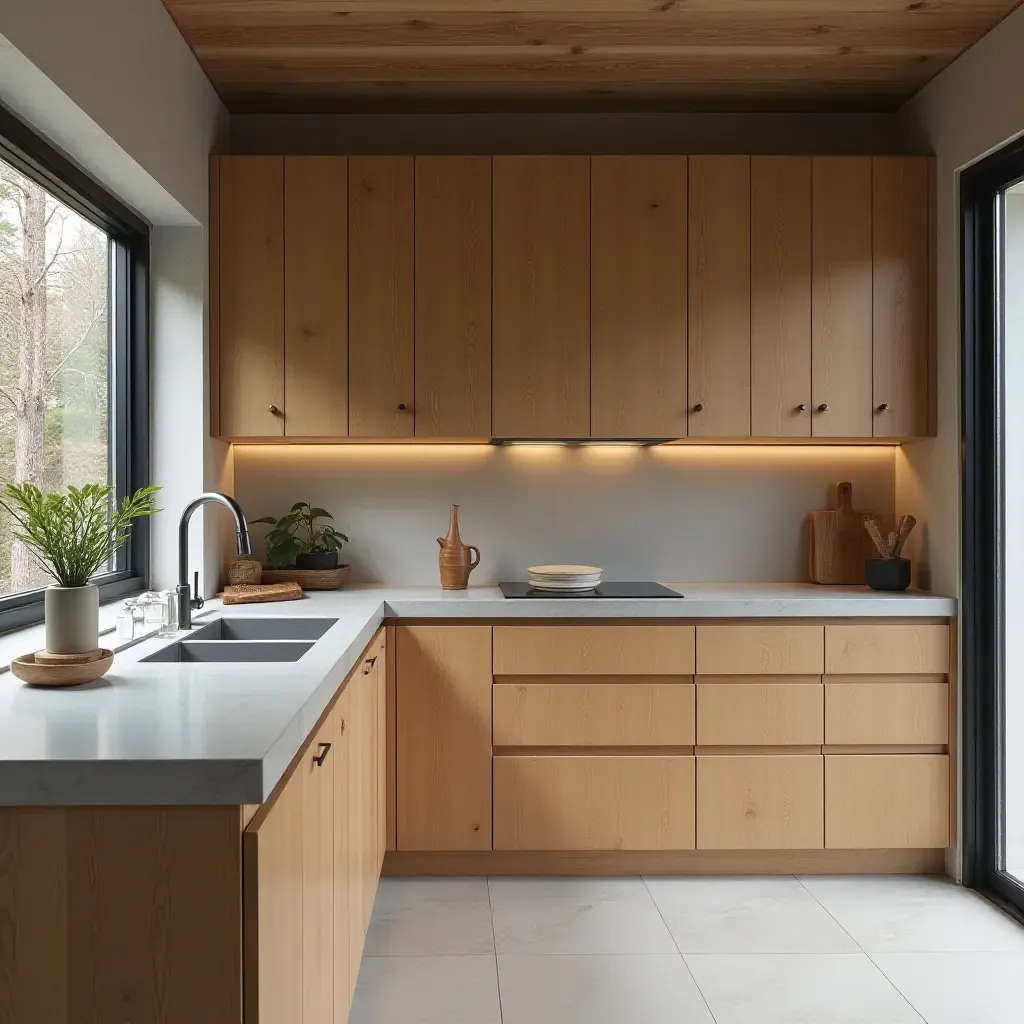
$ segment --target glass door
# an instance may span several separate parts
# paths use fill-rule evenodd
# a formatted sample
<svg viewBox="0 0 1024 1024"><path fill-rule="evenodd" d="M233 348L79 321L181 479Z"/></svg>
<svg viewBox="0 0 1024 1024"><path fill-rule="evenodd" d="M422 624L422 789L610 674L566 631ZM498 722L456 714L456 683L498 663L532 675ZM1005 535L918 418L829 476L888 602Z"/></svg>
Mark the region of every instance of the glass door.
<svg viewBox="0 0 1024 1024"><path fill-rule="evenodd" d="M963 633L963 825L965 882L991 895L1019 915L1024 915L1024 146L1014 144L963 173L961 183L963 210L963 337L964 517L962 625Z"/></svg>

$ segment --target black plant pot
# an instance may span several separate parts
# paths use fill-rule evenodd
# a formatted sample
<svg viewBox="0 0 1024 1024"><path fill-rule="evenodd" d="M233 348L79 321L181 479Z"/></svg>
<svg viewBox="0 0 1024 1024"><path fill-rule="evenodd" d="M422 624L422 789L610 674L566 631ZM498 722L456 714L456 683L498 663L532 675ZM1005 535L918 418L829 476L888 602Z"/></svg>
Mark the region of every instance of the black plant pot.
<svg viewBox="0 0 1024 1024"><path fill-rule="evenodd" d="M301 553L296 556L296 568L304 570L329 570L336 569L338 565L338 554L336 550L329 552L311 552Z"/></svg>
<svg viewBox="0 0 1024 1024"><path fill-rule="evenodd" d="M911 564L909 560L904 558L873 558L866 561L866 582L870 588L880 591L904 591L909 587L911 580Z"/></svg>

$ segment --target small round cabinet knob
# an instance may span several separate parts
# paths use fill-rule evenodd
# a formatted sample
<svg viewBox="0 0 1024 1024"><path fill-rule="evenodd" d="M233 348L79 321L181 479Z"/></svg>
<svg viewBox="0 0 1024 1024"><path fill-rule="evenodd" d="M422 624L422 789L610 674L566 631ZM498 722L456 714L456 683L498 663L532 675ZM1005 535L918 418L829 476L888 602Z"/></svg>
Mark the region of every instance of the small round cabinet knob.
<svg viewBox="0 0 1024 1024"><path fill-rule="evenodd" d="M827 403L822 403L817 406L817 412L822 413L828 411L828 407Z"/></svg>
<svg viewBox="0 0 1024 1024"><path fill-rule="evenodd" d="M397 407L398 410L403 412L407 410L407 406L406 403L399 403Z"/></svg>
<svg viewBox="0 0 1024 1024"><path fill-rule="evenodd" d="M271 415L277 416L281 415L280 409L276 405L272 404L269 407L269 411Z"/></svg>
<svg viewBox="0 0 1024 1024"><path fill-rule="evenodd" d="M883 413L888 411L890 407L889 403L883 402L877 406L877 412Z"/></svg>
<svg viewBox="0 0 1024 1024"><path fill-rule="evenodd" d="M702 412L704 409L704 404L699 402L692 407L692 411L696 413Z"/></svg>
<svg viewBox="0 0 1024 1024"><path fill-rule="evenodd" d="M807 412L807 405L804 403L800 403L796 408L795 412L803 413Z"/></svg>

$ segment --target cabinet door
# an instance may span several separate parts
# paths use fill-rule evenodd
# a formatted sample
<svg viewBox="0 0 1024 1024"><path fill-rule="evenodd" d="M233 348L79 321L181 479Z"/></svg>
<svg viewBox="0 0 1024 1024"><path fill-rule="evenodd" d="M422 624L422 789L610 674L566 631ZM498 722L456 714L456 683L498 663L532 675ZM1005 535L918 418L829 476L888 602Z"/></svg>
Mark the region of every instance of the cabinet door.
<svg viewBox="0 0 1024 1024"><path fill-rule="evenodd" d="M478 850L491 848L491 629L485 626L400 626L397 630L397 842L398 850Z"/></svg>
<svg viewBox="0 0 1024 1024"><path fill-rule="evenodd" d="M808 437L811 431L811 158L799 157L753 157L751 161L751 434L756 437Z"/></svg>
<svg viewBox="0 0 1024 1024"><path fill-rule="evenodd" d="M691 156L689 166L689 437L745 437L750 435L750 162L748 156Z"/></svg>
<svg viewBox="0 0 1024 1024"><path fill-rule="evenodd" d="M873 259L873 434L877 437L908 437L926 435L929 429L930 361L930 270L929 251L931 158L924 157L877 157L873 159L872 223Z"/></svg>
<svg viewBox="0 0 1024 1024"><path fill-rule="evenodd" d="M285 434L295 437L344 437L348 431L348 382L347 159L343 157L301 157L285 157L284 200L285 258L284 262L285 320L284 415Z"/></svg>
<svg viewBox="0 0 1024 1024"><path fill-rule="evenodd" d="M505 438L581 438L590 435L590 158L583 156L497 156L493 160L493 434Z"/></svg>
<svg viewBox="0 0 1024 1024"><path fill-rule="evenodd" d="M349 436L380 438L413 436L414 430L413 410L414 394L414 158L400 157L351 157L349 165Z"/></svg>
<svg viewBox="0 0 1024 1024"><path fill-rule="evenodd" d="M351 830L351 805L355 798L352 791L351 737L352 733L351 704L352 693L350 684L339 696L333 711L334 747L330 755L333 768L335 793L333 838L334 878L333 902L334 1024L346 1024L349 1007L355 983L351 953L352 935L352 887L351 880L355 858L354 854L355 840Z"/></svg>
<svg viewBox="0 0 1024 1024"><path fill-rule="evenodd" d="M591 158L591 435L606 438L678 438L686 434L687 356L687 158L668 156L603 156Z"/></svg>
<svg viewBox="0 0 1024 1024"><path fill-rule="evenodd" d="M489 438L491 434L491 158L484 156L426 156L415 158L416 187L415 352L415 432L417 437Z"/></svg>
<svg viewBox="0 0 1024 1024"><path fill-rule="evenodd" d="M284 431L284 420L280 411L284 405L284 319L283 158L271 156L215 157L219 171L219 241L218 294L214 297L219 313L220 433L225 437L280 436Z"/></svg>
<svg viewBox="0 0 1024 1024"><path fill-rule="evenodd" d="M297 768L302 790L303 903L302 932L303 1024L334 1024L334 977L335 769L332 759L336 752L335 719L332 712L315 736Z"/></svg>
<svg viewBox="0 0 1024 1024"><path fill-rule="evenodd" d="M244 1017L246 1024L303 1024L304 1002L303 928L304 902L304 786L301 769L291 776L276 796L259 810L243 835L244 926Z"/></svg>
<svg viewBox="0 0 1024 1024"><path fill-rule="evenodd" d="M827 437L870 437L872 433L872 166L871 157L815 157L813 165L812 362L812 435Z"/></svg>

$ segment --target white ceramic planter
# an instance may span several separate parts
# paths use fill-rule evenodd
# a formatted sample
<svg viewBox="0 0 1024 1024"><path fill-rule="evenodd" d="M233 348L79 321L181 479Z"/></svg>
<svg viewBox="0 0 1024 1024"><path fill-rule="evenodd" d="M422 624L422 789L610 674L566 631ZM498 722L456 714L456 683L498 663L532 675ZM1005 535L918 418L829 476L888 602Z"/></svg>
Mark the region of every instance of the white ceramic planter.
<svg viewBox="0 0 1024 1024"><path fill-rule="evenodd" d="M93 651L99 648L99 602L98 589L94 584L83 587L71 587L49 586L44 593L45 627L45 649L52 654L75 654Z"/></svg>

